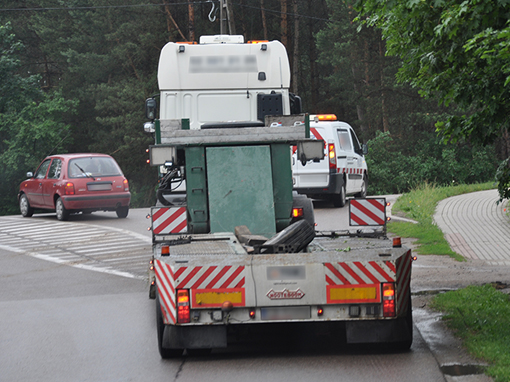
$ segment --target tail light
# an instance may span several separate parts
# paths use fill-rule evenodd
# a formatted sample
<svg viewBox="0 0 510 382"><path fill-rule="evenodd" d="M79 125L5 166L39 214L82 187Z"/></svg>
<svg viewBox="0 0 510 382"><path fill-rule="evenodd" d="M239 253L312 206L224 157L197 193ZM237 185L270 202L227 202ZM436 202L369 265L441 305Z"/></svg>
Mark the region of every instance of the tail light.
<svg viewBox="0 0 510 382"><path fill-rule="evenodd" d="M66 196L67 195L74 195L75 193L74 183L69 182L67 183L66 183L64 188Z"/></svg>
<svg viewBox="0 0 510 382"><path fill-rule="evenodd" d="M395 283L382 283L383 301L383 317L396 317L395 292Z"/></svg>
<svg viewBox="0 0 510 382"><path fill-rule="evenodd" d="M336 171L336 167L337 163L336 160L336 156L334 144L328 144L328 148L329 166L330 170L333 169Z"/></svg>
<svg viewBox="0 0 510 382"><path fill-rule="evenodd" d="M124 191L129 191L129 184L127 179L124 179L123 181L124 187Z"/></svg>
<svg viewBox="0 0 510 382"><path fill-rule="evenodd" d="M299 218L303 217L303 208L293 208L292 213L292 217L295 218Z"/></svg>
<svg viewBox="0 0 510 382"><path fill-rule="evenodd" d="M190 303L189 290L179 289L177 292L177 319L178 323L190 323Z"/></svg>

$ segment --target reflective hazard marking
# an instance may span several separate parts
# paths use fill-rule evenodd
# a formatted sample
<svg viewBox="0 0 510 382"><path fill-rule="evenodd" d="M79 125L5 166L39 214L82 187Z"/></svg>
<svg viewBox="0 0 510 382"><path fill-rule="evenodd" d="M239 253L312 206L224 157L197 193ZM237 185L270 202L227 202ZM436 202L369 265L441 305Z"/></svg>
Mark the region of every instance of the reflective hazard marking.
<svg viewBox="0 0 510 382"><path fill-rule="evenodd" d="M350 200L349 205L350 226L384 226L386 222L386 200L383 198L368 198L366 199L354 199Z"/></svg>
<svg viewBox="0 0 510 382"><path fill-rule="evenodd" d="M165 207L163 208L152 208L152 230L154 234L172 234L187 233L187 216L186 207Z"/></svg>
<svg viewBox="0 0 510 382"><path fill-rule="evenodd" d="M156 277L156 281L163 318L164 324L175 324L176 320L175 286L174 273L171 267L167 264L158 260L155 260L154 267Z"/></svg>

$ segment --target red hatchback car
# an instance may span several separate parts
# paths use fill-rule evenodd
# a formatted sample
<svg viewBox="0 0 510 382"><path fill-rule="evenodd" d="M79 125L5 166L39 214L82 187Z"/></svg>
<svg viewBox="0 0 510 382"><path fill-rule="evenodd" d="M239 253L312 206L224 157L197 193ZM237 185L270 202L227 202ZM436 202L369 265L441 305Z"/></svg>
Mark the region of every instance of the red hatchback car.
<svg viewBox="0 0 510 382"><path fill-rule="evenodd" d="M111 156L104 154L66 154L49 156L40 164L35 174L27 173L28 179L21 183L18 198L21 213L25 218L33 215L35 209L55 210L58 220L67 220L70 214L78 212L89 213L96 211L115 211L119 218L126 218L129 211L130 195L128 182L117 163Z"/></svg>

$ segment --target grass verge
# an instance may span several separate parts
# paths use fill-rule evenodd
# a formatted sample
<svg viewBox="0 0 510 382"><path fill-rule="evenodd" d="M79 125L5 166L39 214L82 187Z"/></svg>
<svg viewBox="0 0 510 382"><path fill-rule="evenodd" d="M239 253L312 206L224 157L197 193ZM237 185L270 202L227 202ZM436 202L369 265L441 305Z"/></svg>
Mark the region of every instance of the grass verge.
<svg viewBox="0 0 510 382"><path fill-rule="evenodd" d="M403 222L389 222L387 226L387 231L399 236L409 238L417 238L416 244L417 246L416 253L423 254L448 255L460 261L464 261L463 257L450 249L450 247L442 232L433 222L433 216L438 202L446 198L466 193L491 189L496 188L492 182L468 185L461 185L445 187L438 187L432 184L427 183L418 187L410 192L402 195L391 209L393 213L400 213L409 218L418 222L418 224Z"/></svg>
<svg viewBox="0 0 510 382"><path fill-rule="evenodd" d="M448 327L452 329L462 339L468 351L476 357L485 361L491 365L484 372L498 382L510 382L510 354L509 350L510 338L510 296L498 291L491 285L484 286L470 286L466 288L437 295L432 302L432 308L446 313L444 319Z"/></svg>

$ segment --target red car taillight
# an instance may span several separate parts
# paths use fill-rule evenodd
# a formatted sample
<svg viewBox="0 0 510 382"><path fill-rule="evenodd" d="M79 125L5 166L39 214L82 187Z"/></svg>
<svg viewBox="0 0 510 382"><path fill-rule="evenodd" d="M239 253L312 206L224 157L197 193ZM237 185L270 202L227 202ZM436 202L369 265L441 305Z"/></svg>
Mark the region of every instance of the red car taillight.
<svg viewBox="0 0 510 382"><path fill-rule="evenodd" d="M125 178L123 182L124 186L124 191L129 191L129 186L127 178L126 180Z"/></svg>
<svg viewBox="0 0 510 382"><path fill-rule="evenodd" d="M74 183L69 182L67 183L66 183L64 188L66 196L67 195L74 195L75 193Z"/></svg>

